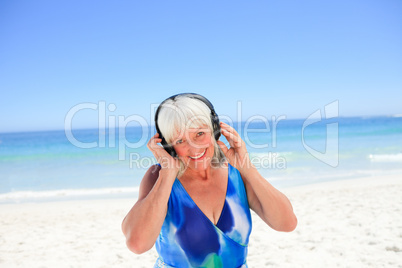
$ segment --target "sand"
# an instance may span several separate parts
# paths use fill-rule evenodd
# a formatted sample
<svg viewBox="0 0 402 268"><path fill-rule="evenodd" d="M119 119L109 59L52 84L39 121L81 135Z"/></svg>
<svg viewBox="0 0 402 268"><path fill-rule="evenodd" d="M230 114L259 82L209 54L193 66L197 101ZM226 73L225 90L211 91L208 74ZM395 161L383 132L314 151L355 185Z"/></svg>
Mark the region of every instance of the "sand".
<svg viewBox="0 0 402 268"><path fill-rule="evenodd" d="M322 183L281 190L291 199L299 223L295 231L287 233L273 231L253 213L253 230L250 238L248 262L250 268L261 267L402 267L402 176L395 175ZM0 267L152 267L157 256L154 248L142 255L135 255L126 248L125 239L120 228L122 219L134 203L136 199L110 199L103 200L69 201L41 203L8 204L0 205Z"/></svg>

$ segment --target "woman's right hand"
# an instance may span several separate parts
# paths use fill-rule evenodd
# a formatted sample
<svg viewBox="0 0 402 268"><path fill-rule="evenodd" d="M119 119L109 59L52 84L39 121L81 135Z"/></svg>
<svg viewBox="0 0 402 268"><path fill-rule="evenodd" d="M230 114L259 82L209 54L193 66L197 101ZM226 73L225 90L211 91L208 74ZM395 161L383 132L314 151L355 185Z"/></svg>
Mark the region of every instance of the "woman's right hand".
<svg viewBox="0 0 402 268"><path fill-rule="evenodd" d="M162 142L162 138L159 138L159 133L156 133L149 141L147 145L148 149L152 152L158 162L161 166L162 170L165 170L174 173L176 177L179 171L180 167L180 163L178 159L171 156L163 147L163 146L157 144Z"/></svg>

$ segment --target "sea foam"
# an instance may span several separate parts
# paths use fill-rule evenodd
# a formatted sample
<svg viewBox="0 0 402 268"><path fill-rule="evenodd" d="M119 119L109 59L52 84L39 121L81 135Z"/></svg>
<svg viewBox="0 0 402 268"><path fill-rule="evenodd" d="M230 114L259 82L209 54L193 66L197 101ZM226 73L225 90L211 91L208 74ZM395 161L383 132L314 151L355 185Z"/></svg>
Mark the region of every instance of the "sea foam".
<svg viewBox="0 0 402 268"><path fill-rule="evenodd" d="M399 154L371 154L367 157L369 158L371 162L402 162L402 153L397 153Z"/></svg>
<svg viewBox="0 0 402 268"><path fill-rule="evenodd" d="M84 199L102 196L111 196L132 194L133 196L138 194L139 187L122 187L118 188L109 188L87 189L65 189L49 191L18 191L0 194L0 203L7 203L33 201L57 200L70 199L80 198Z"/></svg>

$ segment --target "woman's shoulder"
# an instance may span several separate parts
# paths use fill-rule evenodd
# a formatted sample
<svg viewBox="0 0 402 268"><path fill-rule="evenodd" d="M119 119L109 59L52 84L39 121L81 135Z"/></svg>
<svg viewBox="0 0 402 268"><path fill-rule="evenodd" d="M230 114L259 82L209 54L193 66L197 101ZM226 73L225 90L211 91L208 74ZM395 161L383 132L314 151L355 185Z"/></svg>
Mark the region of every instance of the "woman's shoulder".
<svg viewBox="0 0 402 268"><path fill-rule="evenodd" d="M148 173L155 174L159 174L160 169L161 171L161 166L158 162L158 164L153 164L155 165L150 166L146 173L146 174Z"/></svg>
<svg viewBox="0 0 402 268"><path fill-rule="evenodd" d="M143 178L143 182L145 180L151 182L154 184L156 180L157 180L159 176L159 172L161 169L161 168L160 164L156 164L154 165L153 165L148 169Z"/></svg>

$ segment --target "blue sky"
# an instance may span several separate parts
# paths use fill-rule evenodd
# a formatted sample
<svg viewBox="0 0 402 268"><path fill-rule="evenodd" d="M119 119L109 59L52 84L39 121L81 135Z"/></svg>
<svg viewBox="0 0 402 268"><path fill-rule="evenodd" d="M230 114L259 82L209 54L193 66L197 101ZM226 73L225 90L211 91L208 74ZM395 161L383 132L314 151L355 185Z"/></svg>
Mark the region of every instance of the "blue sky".
<svg viewBox="0 0 402 268"><path fill-rule="evenodd" d="M402 0L369 1L235 1L28 1L0 1L0 132L63 129L65 116L71 108L81 103L97 103L101 101L116 104L116 110L107 114L111 116L139 115L150 121L150 104L159 103L170 95L181 92L197 92L209 98L218 113L234 117L237 112L237 102L241 101L243 118L258 114L268 117L284 115L288 118L305 118L318 109L335 100L339 101L340 116L364 116L402 114ZM73 117L73 127L80 128L97 126L97 111L83 110Z"/></svg>

